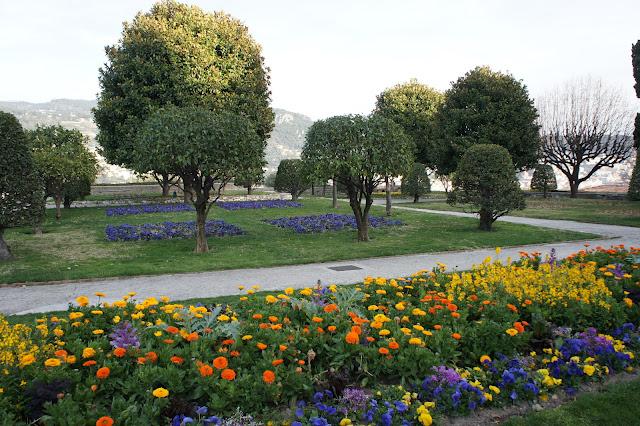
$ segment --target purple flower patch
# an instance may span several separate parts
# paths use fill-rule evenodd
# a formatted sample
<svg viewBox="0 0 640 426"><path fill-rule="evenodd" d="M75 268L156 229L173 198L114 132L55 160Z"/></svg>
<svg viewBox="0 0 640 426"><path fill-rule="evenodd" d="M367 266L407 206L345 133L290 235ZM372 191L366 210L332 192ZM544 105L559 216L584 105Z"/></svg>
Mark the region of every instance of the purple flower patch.
<svg viewBox="0 0 640 426"><path fill-rule="evenodd" d="M337 214L329 213L329 214L305 216L287 217L264 221L268 223L279 227L292 229L297 233L317 233L331 231L336 231L346 229L357 229L355 217L351 215ZM402 221L395 219L388 219L384 217L369 217L369 225L374 228L389 226L398 226L403 225Z"/></svg>
<svg viewBox="0 0 640 426"><path fill-rule="evenodd" d="M194 220L187 222L165 222L153 224L151 223L139 225L122 224L118 225L108 225L105 229L105 236L108 241L128 241L151 240L160 240L182 238L191 238L195 237L196 231L196 224ZM242 229L234 225L225 222L221 220L210 220L205 223L205 232L207 236L228 236L245 234Z"/></svg>
<svg viewBox="0 0 640 426"><path fill-rule="evenodd" d="M113 216L118 216L133 215L153 213L167 213L187 211L192 211L195 209L191 205L183 203L179 203L177 204L166 204L126 206L110 208L106 209L106 215L110 217Z"/></svg>
<svg viewBox="0 0 640 426"><path fill-rule="evenodd" d="M297 202L285 200L259 200L255 201L248 201L226 202L217 202L218 206L224 209L229 210L251 209L272 208L281 208L300 207L303 205Z"/></svg>

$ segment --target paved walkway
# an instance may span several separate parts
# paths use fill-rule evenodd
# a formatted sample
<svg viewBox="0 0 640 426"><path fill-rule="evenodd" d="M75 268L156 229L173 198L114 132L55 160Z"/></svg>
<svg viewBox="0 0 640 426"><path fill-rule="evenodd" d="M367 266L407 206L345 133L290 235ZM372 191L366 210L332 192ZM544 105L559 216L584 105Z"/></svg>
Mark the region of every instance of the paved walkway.
<svg viewBox="0 0 640 426"><path fill-rule="evenodd" d="M440 261L452 269L468 269L488 256L496 256L493 248L472 250L397 256L290 266L137 277L34 286L0 287L0 312L7 314L16 314L66 309L68 304L81 294L90 296L98 290L107 293L106 301L112 301L130 291L136 291L140 297L156 296L169 296L172 300L238 294L238 285L250 286L258 283L262 290L274 290L289 287L300 288L315 285L319 280L324 284L344 284L358 282L368 275L391 277L408 275L420 269L431 269ZM503 249L500 258L517 257L519 251L538 251L546 254L554 247L558 256L563 257L583 248L585 243L606 246L621 244L640 246L640 228L506 216L499 220L556 229L578 231L601 235L602 239L587 241L529 245ZM447 212L394 206L398 209L467 217L474 215L456 212ZM330 269L336 267L346 267L341 270Z"/></svg>

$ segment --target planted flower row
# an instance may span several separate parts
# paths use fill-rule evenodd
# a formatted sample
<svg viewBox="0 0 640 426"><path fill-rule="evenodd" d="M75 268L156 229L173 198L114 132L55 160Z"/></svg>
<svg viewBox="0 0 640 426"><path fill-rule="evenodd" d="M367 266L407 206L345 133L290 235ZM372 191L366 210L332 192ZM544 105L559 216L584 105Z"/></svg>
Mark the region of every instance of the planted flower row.
<svg viewBox="0 0 640 426"><path fill-rule="evenodd" d="M172 222L150 223L139 225L124 224L114 225L107 225L105 229L105 236L108 241L128 241L151 240L160 240L182 238L193 238L196 233L196 225L195 221L190 221L186 222ZM242 229L235 225L227 223L222 220L208 220L205 225L205 232L207 236L227 236L240 235L244 233Z"/></svg>
<svg viewBox="0 0 640 426"><path fill-rule="evenodd" d="M291 208L300 207L303 205L297 201L279 200L265 200L247 201L225 202L218 202L217 205L222 208L228 210L254 209L271 208Z"/></svg>
<svg viewBox="0 0 640 426"><path fill-rule="evenodd" d="M135 424L144 418L144 424L250 424L277 418L273 424L316 425L380 424L387 425L430 424L444 414L463 414L486 407L498 407L524 401L539 401L560 390L571 393L582 384L635 368L640 345L638 335L639 308L633 291L640 280L638 251L619 248L582 251L564 262L526 253L517 261L490 259L467 273L443 273L444 267L396 279L370 277L354 287L314 287L260 295L253 286L233 305L190 306L154 298L136 302L132 293L111 304L83 297L63 315L43 316L34 324L12 326L0 320L0 362L6 374L0 376L0 416L14 425L46 416L47 424Z"/></svg>
<svg viewBox="0 0 640 426"><path fill-rule="evenodd" d="M270 224L283 228L293 229L297 233L318 233L330 231L336 231L344 229L357 229L356 221L354 216L350 215L329 213L329 214L289 217L285 217L264 221ZM399 226L403 224L402 221L395 219L390 219L383 217L369 217L369 225L374 228L390 226Z"/></svg>
<svg viewBox="0 0 640 426"><path fill-rule="evenodd" d="M169 203L167 204L143 205L115 207L106 209L106 215L110 217L115 216L135 215L153 213L168 213L188 211L193 211L194 209L192 205L183 203Z"/></svg>

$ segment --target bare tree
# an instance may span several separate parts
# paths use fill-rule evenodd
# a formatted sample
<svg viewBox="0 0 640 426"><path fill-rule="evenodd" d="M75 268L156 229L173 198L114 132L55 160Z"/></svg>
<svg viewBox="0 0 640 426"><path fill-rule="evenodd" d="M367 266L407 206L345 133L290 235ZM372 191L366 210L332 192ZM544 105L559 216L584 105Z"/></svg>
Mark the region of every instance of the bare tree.
<svg viewBox="0 0 640 426"><path fill-rule="evenodd" d="M604 167L611 167L628 159L632 153L633 144L631 135L633 118L629 107L620 91L603 85L602 81L586 78L567 83L561 88L541 99L537 106L541 128L541 156L543 161L556 167L568 179L572 198L576 198L580 184L591 178L597 171ZM587 166L582 176L580 171L583 165Z"/></svg>

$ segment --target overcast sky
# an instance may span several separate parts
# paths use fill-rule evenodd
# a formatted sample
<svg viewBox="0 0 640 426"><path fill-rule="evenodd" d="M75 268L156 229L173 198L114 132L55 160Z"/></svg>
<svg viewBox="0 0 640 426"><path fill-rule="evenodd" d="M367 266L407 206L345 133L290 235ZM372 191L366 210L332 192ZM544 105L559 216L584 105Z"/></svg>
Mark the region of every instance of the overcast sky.
<svg viewBox="0 0 640 426"><path fill-rule="evenodd" d="M255 0L190 1L208 11L223 10L242 20L262 47L267 64L271 69L273 106L305 114L315 119L343 113L368 113L373 107L376 94L388 87L413 77L443 91L452 81L477 65L488 65L497 70L508 71L527 85L532 96L540 95L568 79L588 75L600 78L624 91L630 101L635 99L630 54L631 44L640 38L640 0L559 0L517 1L511 0L441 1ZM54 98L94 99L98 91L98 69L105 61L104 46L118 42L124 21L131 20L139 10L148 11L153 0L0 0L0 100L47 101Z"/></svg>

